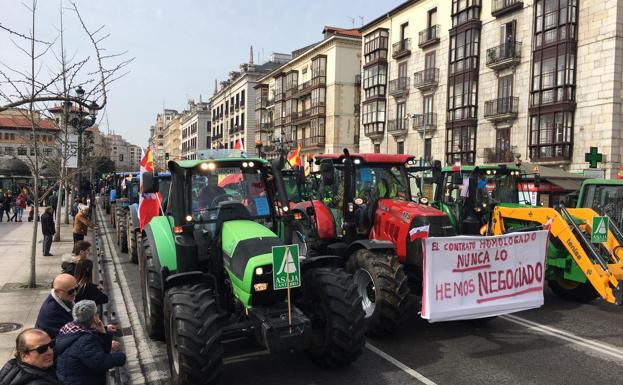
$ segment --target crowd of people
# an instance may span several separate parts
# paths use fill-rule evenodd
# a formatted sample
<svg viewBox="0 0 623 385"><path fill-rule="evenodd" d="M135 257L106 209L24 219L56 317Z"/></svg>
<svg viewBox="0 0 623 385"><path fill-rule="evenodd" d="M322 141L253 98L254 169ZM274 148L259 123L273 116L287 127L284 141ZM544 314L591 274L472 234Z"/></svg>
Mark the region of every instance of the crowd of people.
<svg viewBox="0 0 623 385"><path fill-rule="evenodd" d="M93 283L93 262L89 258L91 244L84 240L79 240L74 243L72 255L61 263L62 273L56 276L52 283L51 291L41 306L34 328L25 329L16 338L15 357L7 362L0 371L0 385L87 385L104 385L106 381L106 374L109 369L125 365L126 355L120 351L120 344L112 338L117 329L114 324L104 325L99 316L99 306L108 302L108 298L101 288Z"/></svg>

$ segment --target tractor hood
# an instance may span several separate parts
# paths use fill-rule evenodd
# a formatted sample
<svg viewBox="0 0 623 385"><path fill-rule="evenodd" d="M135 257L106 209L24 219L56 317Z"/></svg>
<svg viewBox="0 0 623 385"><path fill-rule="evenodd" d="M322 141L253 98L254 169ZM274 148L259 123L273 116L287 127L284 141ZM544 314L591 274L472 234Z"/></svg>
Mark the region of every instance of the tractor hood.
<svg viewBox="0 0 623 385"><path fill-rule="evenodd" d="M400 217L407 221L408 221L417 216L445 216L445 214L439 210L429 206L409 201L394 199L380 199L378 203L378 209Z"/></svg>

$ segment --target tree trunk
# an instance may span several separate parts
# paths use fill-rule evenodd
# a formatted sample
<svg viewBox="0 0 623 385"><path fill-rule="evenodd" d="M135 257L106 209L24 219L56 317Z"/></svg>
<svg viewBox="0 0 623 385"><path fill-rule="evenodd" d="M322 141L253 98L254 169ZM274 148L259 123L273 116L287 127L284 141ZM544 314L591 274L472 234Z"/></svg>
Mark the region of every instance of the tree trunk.
<svg viewBox="0 0 623 385"><path fill-rule="evenodd" d="M33 229L32 242L31 246L30 271L29 288L36 288L36 251L38 230L39 218L39 190L38 192L39 184L38 175L33 175L34 187L34 206Z"/></svg>
<svg viewBox="0 0 623 385"><path fill-rule="evenodd" d="M60 230L61 215L62 205L62 195L66 182L62 181L59 186L57 197L57 202L55 214L55 230L54 241L58 243L61 239Z"/></svg>
<svg viewBox="0 0 623 385"><path fill-rule="evenodd" d="M64 224L69 224L69 212L71 205L70 197L69 193L70 187L68 180L65 183L65 201L64 220Z"/></svg>

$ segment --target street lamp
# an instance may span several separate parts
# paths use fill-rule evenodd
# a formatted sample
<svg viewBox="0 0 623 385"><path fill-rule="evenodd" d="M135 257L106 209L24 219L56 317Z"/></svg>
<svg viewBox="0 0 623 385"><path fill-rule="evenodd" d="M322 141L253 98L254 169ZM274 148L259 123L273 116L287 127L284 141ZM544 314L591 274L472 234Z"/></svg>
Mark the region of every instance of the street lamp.
<svg viewBox="0 0 623 385"><path fill-rule="evenodd" d="M79 108L78 117L72 119L71 122L72 126L78 131L78 157L77 161L78 173L78 185L80 195L82 190L82 176L83 156L83 134L85 130L95 124L97 112L100 108L94 100L89 105L88 109L89 111L88 115L84 113L83 106L86 102L84 98L85 91L79 85L75 91L75 92L79 102Z"/></svg>

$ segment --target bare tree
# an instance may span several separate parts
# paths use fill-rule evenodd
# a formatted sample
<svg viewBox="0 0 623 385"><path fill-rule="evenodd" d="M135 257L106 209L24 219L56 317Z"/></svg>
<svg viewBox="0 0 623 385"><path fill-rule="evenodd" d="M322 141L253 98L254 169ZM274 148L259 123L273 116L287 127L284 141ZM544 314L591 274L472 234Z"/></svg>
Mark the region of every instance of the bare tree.
<svg viewBox="0 0 623 385"><path fill-rule="evenodd" d="M127 67L134 58L126 59L126 52L107 54L102 44L110 34L104 33L104 25L94 29L89 28L75 3L71 2L69 8L77 20L91 46L92 54L81 59L67 58L65 51L65 41L63 31L63 2L60 0L61 16L59 35L47 42L37 36L37 0L31 0L30 5L23 4L31 17L30 31L24 33L15 31L0 23L0 33L5 32L16 48L24 54L28 61L27 69L7 64L0 58L0 112L10 109L18 109L30 123L30 139L27 143L30 150L24 157L33 178L32 189L35 214L39 214L41 176L45 164L51 165L49 154L42 154L40 128L49 117L48 103L59 103L63 106L75 106L79 109L102 109L107 103L107 91L110 84L127 73ZM57 141L65 143L57 157L58 165L59 181L62 187L67 187L70 175L67 171L67 160L70 156L67 144L68 138L68 112L63 108L62 135L57 136ZM29 287L36 287L36 249L38 229L38 215L35 215L33 223L30 267ZM54 69L50 63L54 48L60 44L60 54L56 55L56 61L60 68ZM84 95L72 96L70 89L77 87L85 90ZM60 209L56 220L60 225Z"/></svg>

